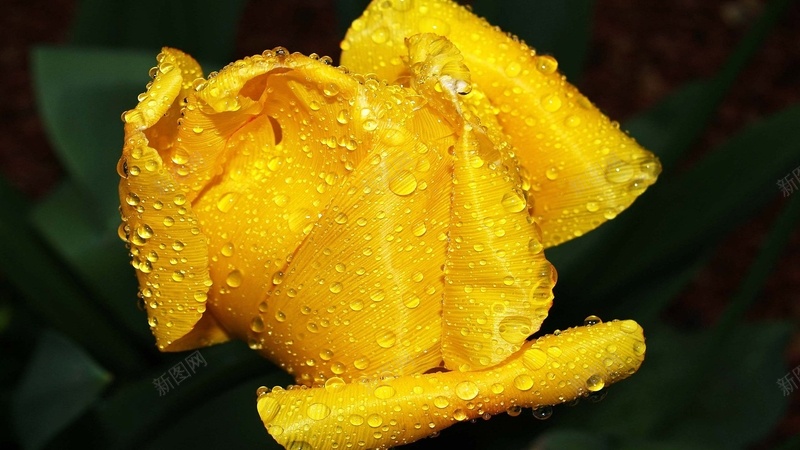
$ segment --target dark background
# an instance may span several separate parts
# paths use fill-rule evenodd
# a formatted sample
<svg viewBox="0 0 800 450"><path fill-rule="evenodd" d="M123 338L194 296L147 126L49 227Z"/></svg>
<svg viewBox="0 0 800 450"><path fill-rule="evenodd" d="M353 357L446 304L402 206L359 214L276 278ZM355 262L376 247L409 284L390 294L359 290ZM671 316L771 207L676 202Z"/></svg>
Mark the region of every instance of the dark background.
<svg viewBox="0 0 800 450"><path fill-rule="evenodd" d="M597 0L591 18L590 37L582 76L576 81L582 91L609 116L622 122L657 103L672 91L688 81L715 75L762 11L766 2L757 0L695 0L655 1ZM34 45L62 45L70 39L70 28L76 13L77 2L64 0L32 1L4 1L0 25L0 172L22 194L33 201L44 198L63 179L64 171L53 151L38 114L32 87L29 52ZM793 2L732 86L696 143L678 165L678 171L688 170L699 159L741 129L800 100L800 4ZM681 329L701 329L713 326L743 279L772 224L785 202L776 186L774 198L756 214L727 231L708 261L661 316L662 320ZM280 45L295 51L338 57L342 28L336 17L342 12L333 1L313 0L271 1L248 0L236 35L234 59ZM783 362L787 371L800 365L800 230L796 229L765 282L756 302L747 312L748 321L789 320L794 324L793 336L784 351ZM773 448L800 430L800 391L790 397L790 405L779 425L751 449ZM13 284L0 273L0 293L7 301L21 298ZM800 166L800 141L795 162ZM772 379L753 382L774 384ZM658 405L641 405L645 408L658 408Z"/></svg>

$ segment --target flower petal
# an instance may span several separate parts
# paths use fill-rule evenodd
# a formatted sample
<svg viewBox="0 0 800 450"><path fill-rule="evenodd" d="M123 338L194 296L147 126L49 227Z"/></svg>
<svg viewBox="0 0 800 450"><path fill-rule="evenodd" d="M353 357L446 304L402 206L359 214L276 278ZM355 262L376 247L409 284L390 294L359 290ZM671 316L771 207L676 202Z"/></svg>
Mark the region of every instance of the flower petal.
<svg viewBox="0 0 800 450"><path fill-rule="evenodd" d="M539 407L567 402L600 390L627 377L638 369L644 358L645 346L641 328L634 321L614 321L565 330L558 335L548 335L526 343L518 352L498 366L485 370L465 373L457 371L368 380L348 384L338 378L329 379L323 387L308 389L284 389L263 390L257 401L258 411L269 433L285 448L368 448L383 449L412 442L444 429L457 422L475 419L504 412L515 413L522 407Z"/></svg>
<svg viewBox="0 0 800 450"><path fill-rule="evenodd" d="M355 20L342 43L342 64L356 71L373 72L390 81L404 77L403 40L412 34L430 32L447 36L463 53L474 84L485 92L494 106L499 120L517 151L516 156L527 171L530 192L535 198L534 213L542 229L545 246L552 246L581 235L620 213L655 180L660 170L658 160L623 132L557 72L557 61L548 55L538 55L525 44L502 32L450 0L381 1L374 0L360 18Z"/></svg>
<svg viewBox="0 0 800 450"><path fill-rule="evenodd" d="M438 108L443 117L448 117L458 136L452 151L453 159L449 236L445 267L443 307L442 350L446 368L464 371L484 368L497 364L519 349L525 339L538 330L552 303L555 272L544 256L540 230L530 215L517 162L499 130L495 117L462 100L462 94L471 89L469 72L463 65L460 52L446 38L425 32L407 39L412 86Z"/></svg>
<svg viewBox="0 0 800 450"><path fill-rule="evenodd" d="M119 236L129 244L133 265L137 270L141 296L147 306L149 322L161 351L179 351L225 341L229 338L210 314L205 314L208 288L212 284L209 276L206 238L200 231L198 220L173 177L166 169L159 151L152 142L158 143L160 149L170 146L175 136L171 134L179 115L183 97L191 87L191 83L199 74L200 67L188 56L176 50L165 48L158 57L159 65L152 70L155 78L135 109L125 113L125 143L118 168L121 179L119 187L122 221Z"/></svg>
<svg viewBox="0 0 800 450"><path fill-rule="evenodd" d="M404 101L396 103L390 99L417 94L406 89L383 86L360 94L362 98L375 97L374 106L392 101L392 108L377 112L376 128L354 134L370 152L345 180L334 187L337 191L289 263L281 280L266 300L265 310L254 318L253 339L258 339L263 352L295 375L304 384L318 383L335 376L350 380L363 376L376 376L387 371L397 375L417 373L439 366L441 361L442 263L445 254L450 203L442 199L442 193L449 191L451 161L446 149L452 145L451 128L439 125L437 138L426 137L434 131L432 113L423 108L414 112L412 103ZM417 124L425 124L419 132Z"/></svg>

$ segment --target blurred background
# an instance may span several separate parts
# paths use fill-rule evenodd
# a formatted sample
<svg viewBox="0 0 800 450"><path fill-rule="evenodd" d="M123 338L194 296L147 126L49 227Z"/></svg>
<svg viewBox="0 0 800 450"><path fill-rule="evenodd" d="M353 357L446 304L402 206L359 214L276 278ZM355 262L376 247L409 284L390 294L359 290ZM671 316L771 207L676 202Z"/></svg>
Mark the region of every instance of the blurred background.
<svg viewBox="0 0 800 450"><path fill-rule="evenodd" d="M535 420L529 410L517 417L502 416L472 424L459 424L407 448L600 449L800 449L800 58L800 4L790 0L676 0L671 2L610 0L506 1L467 0L477 13L559 60L561 70L601 109L661 158L664 168L660 181L618 218L585 237L547 251L559 274L555 305L542 333L577 325L588 315L636 319L645 327L649 356L638 374L598 396L555 408L549 420ZM134 106L161 45L176 46L199 58L207 74L233 60L281 45L297 52L336 56L345 29L367 4L364 0L194 1L11 0L4 3L0 24L0 319L0 449L110 448L277 448L259 422L254 403L256 387L290 383L292 379L236 342L201 350L203 362L181 384L161 393L153 383L191 354L158 354L137 301L135 279L123 243L119 241L115 166L122 145L121 112Z"/></svg>

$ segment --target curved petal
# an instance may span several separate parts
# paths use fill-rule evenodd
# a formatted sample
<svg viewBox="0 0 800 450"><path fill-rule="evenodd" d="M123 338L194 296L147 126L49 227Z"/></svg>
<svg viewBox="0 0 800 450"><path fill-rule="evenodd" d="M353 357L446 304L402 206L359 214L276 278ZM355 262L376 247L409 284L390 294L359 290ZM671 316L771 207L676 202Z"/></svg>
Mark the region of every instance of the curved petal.
<svg viewBox="0 0 800 450"><path fill-rule="evenodd" d="M341 184L337 184L335 193L292 258L283 275L266 301L265 308L253 318L252 339L257 339L262 352L295 375L299 383L318 384L334 376L349 380L362 376L376 376L387 371L397 375L417 373L439 366L441 361L442 265L445 255L450 204L441 194L449 190L451 161L447 150L452 144L450 127L434 126L426 108L414 112L411 103L402 101L382 113L373 131L356 133L357 140L369 143L369 154ZM370 93L378 99L413 96L414 92L394 86L377 89ZM420 130L416 127L419 123L430 125ZM435 130L439 136L428 137Z"/></svg>
<svg viewBox="0 0 800 450"><path fill-rule="evenodd" d="M348 384L338 378L329 379L323 387L307 389L261 389L257 404L260 416L270 434L286 448L322 449L327 448L368 448L383 449L416 441L461 421L471 420L503 412L518 413L520 408L535 408L567 402L600 390L627 377L636 371L644 359L645 347L642 330L634 321L614 321L566 330L557 335L548 335L529 342L509 359L490 369L466 373L457 371L381 379L371 379Z"/></svg>
<svg viewBox="0 0 800 450"><path fill-rule="evenodd" d="M542 253L541 232L530 215L517 162L494 117L481 110L477 91L470 102L462 101L462 95L471 89L469 73L463 64L460 52L444 37L426 33L407 38L412 85L438 108L443 117L448 117L458 137L452 151L453 165L450 192L450 209L449 238L445 262L444 291L442 310L442 350L445 367L465 371L485 368L497 364L519 349L526 338L538 330L552 303L555 272Z"/></svg>
<svg viewBox="0 0 800 450"><path fill-rule="evenodd" d="M516 155L525 170L531 195L535 197L534 214L540 223L545 246L552 246L581 235L620 213L655 180L660 170L658 160L622 131L557 72L557 61L548 55L536 55L535 51L513 37L502 32L450 0L381 1L374 0L360 18L355 20L342 43L342 64L356 71L373 72L390 81L405 77L403 40L412 34L430 32L447 36L463 53L474 84L485 92L494 106L498 119L517 151Z"/></svg>
<svg viewBox="0 0 800 450"><path fill-rule="evenodd" d="M150 326L162 351L179 351L225 341L228 337L210 314L205 314L208 288L211 284L208 271L208 249L205 236L200 232L198 219L172 176L165 168L159 151L148 138L167 147L171 140L169 130L174 127L184 95L191 85L187 78L195 79L200 68L191 58L176 50L165 49L158 57L159 64L153 71L155 78L135 109L125 113L125 143L118 168L121 179L119 187L121 217L120 236L129 245L133 265L137 270L141 296L146 303Z"/></svg>

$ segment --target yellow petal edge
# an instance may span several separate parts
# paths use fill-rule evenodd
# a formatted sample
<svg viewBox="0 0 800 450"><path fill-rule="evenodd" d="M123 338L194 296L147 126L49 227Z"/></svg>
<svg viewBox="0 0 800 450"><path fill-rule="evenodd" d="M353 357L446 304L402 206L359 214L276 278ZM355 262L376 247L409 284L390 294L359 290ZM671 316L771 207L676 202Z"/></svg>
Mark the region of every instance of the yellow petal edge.
<svg viewBox="0 0 800 450"><path fill-rule="evenodd" d="M571 401L600 390L627 377L638 369L643 360L645 345L641 327L628 319L574 328L528 342L504 363L490 369L472 372L451 372L411 375L396 378L368 379L347 384L339 378L330 378L322 388L260 389L258 399L258 411L270 434L287 449L360 448L383 449L412 442L457 423L505 412L514 415L519 414L521 408L537 408Z"/></svg>

